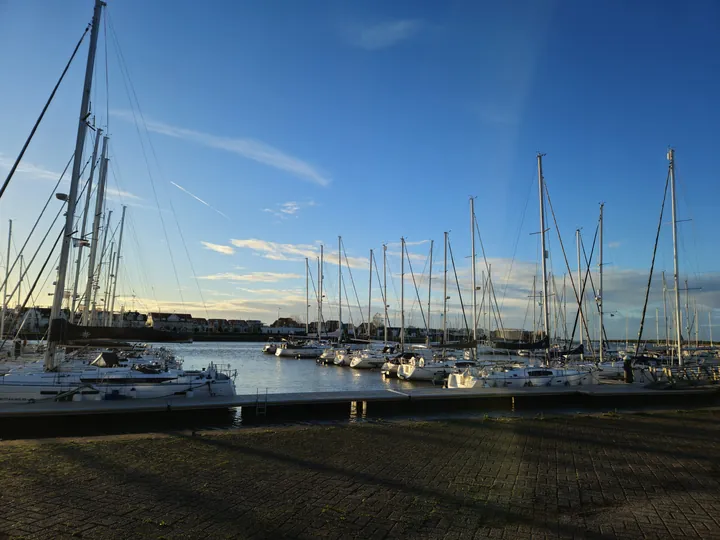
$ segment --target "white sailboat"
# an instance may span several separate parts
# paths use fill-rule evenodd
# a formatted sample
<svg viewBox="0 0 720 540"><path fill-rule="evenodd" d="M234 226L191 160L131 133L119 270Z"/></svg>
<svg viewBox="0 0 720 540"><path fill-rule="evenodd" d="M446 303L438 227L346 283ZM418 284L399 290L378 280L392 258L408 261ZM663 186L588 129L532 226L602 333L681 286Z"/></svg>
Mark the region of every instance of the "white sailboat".
<svg viewBox="0 0 720 540"><path fill-rule="evenodd" d="M278 357L301 359L316 359L323 353L327 346L322 344L319 342L308 342L300 343L284 340L277 348L275 354Z"/></svg>
<svg viewBox="0 0 720 540"><path fill-rule="evenodd" d="M544 367L533 366L529 367L517 367L508 369L488 368L474 373L470 370L460 373L451 374L448 378L447 388L473 388L477 387L502 388L564 386L573 386L597 384L597 370L590 368L586 370L578 369L563 369Z"/></svg>

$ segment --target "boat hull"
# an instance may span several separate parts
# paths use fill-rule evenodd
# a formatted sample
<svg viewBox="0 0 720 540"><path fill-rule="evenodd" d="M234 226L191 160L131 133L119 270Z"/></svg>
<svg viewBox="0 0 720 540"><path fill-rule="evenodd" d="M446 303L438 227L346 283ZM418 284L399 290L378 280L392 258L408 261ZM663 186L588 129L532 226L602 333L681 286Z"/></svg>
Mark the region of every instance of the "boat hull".
<svg viewBox="0 0 720 540"><path fill-rule="evenodd" d="M182 376L160 382L123 380L113 381L111 377L101 382L93 382L75 374L43 373L19 376L7 375L0 377L0 402L29 402L63 400L70 401L118 399L147 399L183 396L190 398L203 398L219 396L230 397L235 395L233 380L221 380Z"/></svg>
<svg viewBox="0 0 720 540"><path fill-rule="evenodd" d="M397 374L398 378L411 381L426 381L431 382L441 380L450 374L455 368L451 365L426 365L422 366L416 365L402 365L398 367Z"/></svg>
<svg viewBox="0 0 720 540"><path fill-rule="evenodd" d="M317 348L278 348L274 354L278 357L301 359L316 359L323 353L323 349Z"/></svg>
<svg viewBox="0 0 720 540"><path fill-rule="evenodd" d="M365 357L363 356L354 358L350 363L350 367L354 369L378 369L382 367L385 363L385 359L383 358Z"/></svg>

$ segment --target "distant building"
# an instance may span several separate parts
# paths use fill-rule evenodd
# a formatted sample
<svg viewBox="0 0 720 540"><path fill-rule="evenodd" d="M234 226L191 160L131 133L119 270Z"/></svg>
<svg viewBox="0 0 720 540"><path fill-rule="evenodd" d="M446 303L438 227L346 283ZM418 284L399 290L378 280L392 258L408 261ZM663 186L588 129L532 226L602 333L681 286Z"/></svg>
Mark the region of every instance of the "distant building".
<svg viewBox="0 0 720 540"><path fill-rule="evenodd" d="M139 328L147 326L148 316L137 311L129 311L122 314L122 327L129 328Z"/></svg>
<svg viewBox="0 0 720 540"><path fill-rule="evenodd" d="M191 332L193 327L192 316L189 314L182 314L155 312L151 312L148 317L147 324L154 329L163 331L184 332Z"/></svg>
<svg viewBox="0 0 720 540"><path fill-rule="evenodd" d="M291 318L279 318L269 326L261 328L262 333L267 334L275 334L292 335L305 334L305 324L302 325Z"/></svg>
<svg viewBox="0 0 720 540"><path fill-rule="evenodd" d="M230 327L228 320L222 319L210 318L212 319L208 319L208 328L210 332L221 333L228 332Z"/></svg>
<svg viewBox="0 0 720 540"><path fill-rule="evenodd" d="M261 333L264 326L264 324L259 320L247 320L246 322L248 326L248 332L253 333Z"/></svg>
<svg viewBox="0 0 720 540"><path fill-rule="evenodd" d="M249 333L249 327L246 320L238 320L232 319L227 321L231 332L236 333Z"/></svg>
<svg viewBox="0 0 720 540"><path fill-rule="evenodd" d="M191 328L193 333L204 333L208 332L208 320L205 318L191 318Z"/></svg>

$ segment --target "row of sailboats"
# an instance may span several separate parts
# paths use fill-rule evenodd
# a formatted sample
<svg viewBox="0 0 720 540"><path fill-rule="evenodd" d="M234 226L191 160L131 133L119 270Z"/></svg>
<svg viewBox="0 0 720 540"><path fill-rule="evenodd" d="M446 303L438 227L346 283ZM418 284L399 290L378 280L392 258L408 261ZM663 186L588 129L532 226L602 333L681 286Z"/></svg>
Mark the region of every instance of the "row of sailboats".
<svg viewBox="0 0 720 540"><path fill-rule="evenodd" d="M470 199L472 242L471 268L472 292L472 344L463 355L450 358L447 354L433 355L430 342L429 317L432 280L432 261L428 284L428 313L424 313L420 304L420 310L426 325L428 340L426 353L408 350L405 341L405 239L401 238L400 307L400 338L396 348L390 348L387 336L387 299L384 287L383 298L385 317L385 350L369 347L357 352L340 343L330 351L319 352L325 362L364 369L381 368L383 373L408 380L437 380L449 377L449 386L455 388L473 386L479 383L486 386L544 386L594 384L601 377L616 376L633 369L642 369L647 357L640 354L638 345L635 355L628 353L625 362L619 360L607 345L604 322L603 239L604 203L600 204L598 227L598 262L599 280L594 294L599 328L599 343L595 354L588 324L587 308L583 309L586 285L590 277L590 262L584 279L581 271L579 230L577 231L578 251L578 268L577 285L569 271L571 287L578 305L578 320L580 327L580 347L553 345L550 311L550 287L547 268L548 250L546 244L546 197L549 198L543 175L543 154L537 154L537 161L540 225L541 279L541 339L535 344L527 345L506 343L497 345L502 349L541 348L543 355L508 356L499 362L497 358L489 359L479 352L475 243L476 220L473 199ZM682 345L677 244L674 154L672 149L668 152L670 193L672 210L676 345L667 363L682 367L686 360ZM445 270L443 310L443 346L447 338L447 233L445 233ZM339 297L342 298L342 272L339 248ZM342 329L342 307L338 307ZM490 344L490 351L496 352L496 348ZM415 280L410 265L413 284ZM372 288L372 265L370 284ZM321 294L318 303L323 303ZM318 274L322 278L321 266ZM368 320L371 312L368 308Z"/></svg>

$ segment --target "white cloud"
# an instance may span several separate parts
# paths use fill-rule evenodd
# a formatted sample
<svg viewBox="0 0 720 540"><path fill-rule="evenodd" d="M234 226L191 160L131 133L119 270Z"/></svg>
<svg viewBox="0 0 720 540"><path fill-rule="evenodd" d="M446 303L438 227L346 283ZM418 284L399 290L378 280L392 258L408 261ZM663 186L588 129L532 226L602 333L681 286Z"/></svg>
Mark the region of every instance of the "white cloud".
<svg viewBox="0 0 720 540"><path fill-rule="evenodd" d="M430 240L425 239L427 240L411 241L405 241L405 245L408 246L414 246L426 244L430 242ZM400 242L390 242L385 244L389 247L399 247L403 244Z"/></svg>
<svg viewBox="0 0 720 540"><path fill-rule="evenodd" d="M114 188L106 187L106 197L113 199L124 199L143 200L139 196L127 191L115 189Z"/></svg>
<svg viewBox="0 0 720 540"><path fill-rule="evenodd" d="M62 176L60 172L50 170L40 165L25 162L21 162L16 169L16 174L24 174L39 179L56 181ZM106 186L106 198L110 199L123 200L128 199L136 201L142 200L142 198L128 191L121 190ZM0 169L10 170L15 160L10 160L0 153ZM70 172L69 167L62 184L69 186ZM97 174L94 181L97 182ZM82 188L82 182L80 188Z"/></svg>
<svg viewBox="0 0 720 540"><path fill-rule="evenodd" d="M290 201L282 203L278 203L275 208L265 208L263 211L271 214L281 219L286 219L290 216L298 217L299 211L303 208L316 206L316 202L311 200L309 201L304 201L300 202L294 201Z"/></svg>
<svg viewBox="0 0 720 540"><path fill-rule="evenodd" d="M614 242L609 242L607 245L608 248L612 249L617 248L621 246L621 242L619 241L612 241Z"/></svg>
<svg viewBox="0 0 720 540"><path fill-rule="evenodd" d="M329 185L330 179L310 164L298 158L289 155L280 150L260 141L242 138L233 138L214 135L146 119L145 123L149 131L167 136L192 142L216 149L224 150L290 173L304 180L323 186ZM128 111L117 110L111 111L112 115L127 121L134 122L133 114Z"/></svg>
<svg viewBox="0 0 720 540"><path fill-rule="evenodd" d="M424 262L429 260L429 253L425 255L414 253L409 252L405 254L406 261L409 257L410 260ZM387 256L395 256L399 258L401 255L400 251L397 252L393 251L387 251ZM435 267L435 263L433 266Z"/></svg>
<svg viewBox="0 0 720 540"><path fill-rule="evenodd" d="M262 272L252 272L247 274L225 273L219 273L206 276L201 276L200 279L210 280L229 281L263 282L264 283L276 282L289 279L296 279L302 277L298 274L290 273Z"/></svg>
<svg viewBox="0 0 720 540"><path fill-rule="evenodd" d="M371 51L383 49L397 44L410 38L419 32L422 27L422 21L413 19L404 19L406 20L386 21L370 26L358 26L349 30L348 38L353 45Z"/></svg>
<svg viewBox="0 0 720 540"><path fill-rule="evenodd" d="M267 259L279 261L291 261L298 262L303 261L306 257L313 260L320 255L320 250L319 246L310 244L294 244L280 243L256 239L232 239L231 242L235 247L250 249L261 255ZM369 266L369 259L364 257L355 257L342 255L342 264L355 268L367 269ZM324 250L324 259L326 263L336 265L338 258L338 252L334 251Z"/></svg>
<svg viewBox="0 0 720 540"><path fill-rule="evenodd" d="M201 242L205 248L215 252L227 255L231 255L234 254L234 249L232 246L220 245L204 241Z"/></svg>
<svg viewBox="0 0 720 540"><path fill-rule="evenodd" d="M61 174L47 169L42 166L22 161L21 161L16 170L16 173L21 174L26 174L31 175L37 178L53 180L57 180ZM0 168L9 171L14 163L15 159L10 159L0 153Z"/></svg>

